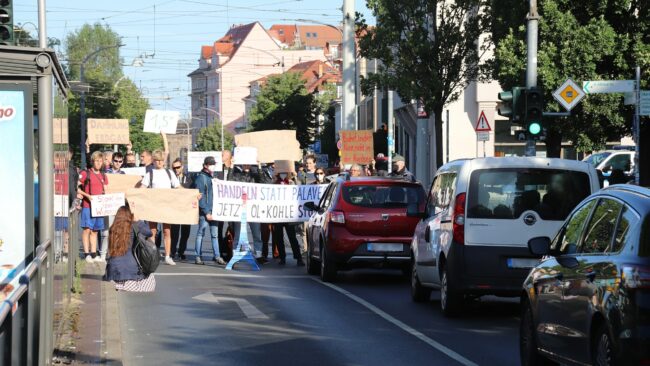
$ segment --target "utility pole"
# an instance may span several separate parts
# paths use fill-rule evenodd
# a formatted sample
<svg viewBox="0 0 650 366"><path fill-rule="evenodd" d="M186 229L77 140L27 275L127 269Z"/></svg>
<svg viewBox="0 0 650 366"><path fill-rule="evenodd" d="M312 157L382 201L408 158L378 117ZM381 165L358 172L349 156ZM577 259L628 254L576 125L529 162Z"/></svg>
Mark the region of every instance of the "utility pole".
<svg viewBox="0 0 650 366"><path fill-rule="evenodd" d="M634 169L634 181L636 185L640 185L640 145L641 141L640 136L641 136L640 125L640 87L640 67L636 65L635 72L635 97L633 129L633 135L635 142Z"/></svg>
<svg viewBox="0 0 650 366"><path fill-rule="evenodd" d="M388 139L387 143L388 147L387 149L388 161L388 174L392 173L392 158L395 151L394 129L393 110L393 91L388 88L387 93L388 102L387 100L387 119Z"/></svg>
<svg viewBox="0 0 650 366"><path fill-rule="evenodd" d="M527 89L537 87L537 61L538 39L538 33L539 15L537 9L537 0L529 0L529 12L527 16L527 58L526 85ZM536 142L530 134L528 134L525 151L525 156L536 156Z"/></svg>
<svg viewBox="0 0 650 366"><path fill-rule="evenodd" d="M357 130L356 101L356 86L355 63L356 58L355 51L355 7L354 0L343 0L343 38L342 51L343 70L342 74L343 78L343 93L342 97L341 130Z"/></svg>

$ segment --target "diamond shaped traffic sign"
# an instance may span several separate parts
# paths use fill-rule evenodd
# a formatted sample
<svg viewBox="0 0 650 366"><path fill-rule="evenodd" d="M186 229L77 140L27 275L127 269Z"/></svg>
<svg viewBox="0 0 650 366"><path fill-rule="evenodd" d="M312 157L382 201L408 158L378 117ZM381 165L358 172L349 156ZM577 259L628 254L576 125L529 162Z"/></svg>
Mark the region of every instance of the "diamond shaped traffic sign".
<svg viewBox="0 0 650 366"><path fill-rule="evenodd" d="M568 111L569 111L579 103L585 96L584 91L574 82L570 79L568 79L553 93L553 97Z"/></svg>

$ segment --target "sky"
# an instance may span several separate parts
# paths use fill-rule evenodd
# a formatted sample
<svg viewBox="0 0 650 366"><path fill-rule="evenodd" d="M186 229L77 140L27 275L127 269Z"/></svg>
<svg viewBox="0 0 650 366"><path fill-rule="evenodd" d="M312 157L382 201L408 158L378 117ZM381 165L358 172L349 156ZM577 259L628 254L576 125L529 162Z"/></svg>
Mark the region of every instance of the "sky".
<svg viewBox="0 0 650 366"><path fill-rule="evenodd" d="M62 44L57 50L63 53L66 34L73 32L86 23L98 23L109 26L122 37L124 46L120 48L124 74L135 83L149 100L153 108L180 111L181 116L188 116L190 108L190 87L188 74L198 67L198 59L202 45L210 45L226 33L231 24L245 24L258 21L268 29L273 24L288 24L303 23L301 19L337 25L341 20L342 0L130 0L94 1L82 0L46 0L47 18L47 35L61 40ZM14 2L14 24L21 24L24 29L37 38L37 0L23 0ZM372 19L370 11L366 8L365 0L355 0L355 10L362 13L368 19ZM131 66L138 56L145 62L141 68Z"/></svg>

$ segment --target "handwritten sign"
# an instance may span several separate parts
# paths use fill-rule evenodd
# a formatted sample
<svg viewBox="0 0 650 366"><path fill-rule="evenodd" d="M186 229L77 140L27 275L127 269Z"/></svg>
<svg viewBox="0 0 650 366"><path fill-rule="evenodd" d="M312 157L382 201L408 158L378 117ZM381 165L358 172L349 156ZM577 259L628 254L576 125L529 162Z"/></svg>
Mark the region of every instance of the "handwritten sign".
<svg viewBox="0 0 650 366"><path fill-rule="evenodd" d="M105 193L126 193L130 188L135 188L137 184L141 181L141 177L136 175L116 174L107 174L109 184L105 186Z"/></svg>
<svg viewBox="0 0 650 366"><path fill-rule="evenodd" d="M154 188L150 189L130 189L127 194L129 205L135 216L139 220L172 224L186 224L191 225L198 224L198 199L199 191L195 189L169 189Z"/></svg>
<svg viewBox="0 0 650 366"><path fill-rule="evenodd" d="M110 193L112 194L96 195L92 196L91 205L91 214L93 217L112 216L116 214L119 208L125 205L125 193Z"/></svg>
<svg viewBox="0 0 650 366"><path fill-rule="evenodd" d="M213 190L214 194L212 215L215 221L240 221L242 209L242 193L246 193L247 197L246 205L248 222L278 223L289 222L303 222L308 220L313 212L304 209L303 205L307 202L313 202L318 203L326 189L327 185L282 185L248 183L225 181L213 179Z"/></svg>
<svg viewBox="0 0 650 366"><path fill-rule="evenodd" d="M146 173L146 168L144 167L135 167L131 168L121 168L121 172L122 171L127 175L131 175L144 176Z"/></svg>
<svg viewBox="0 0 650 366"><path fill-rule="evenodd" d="M203 168L203 163L205 158L210 156L214 158L216 162L215 171L222 171L223 164L222 161L222 156L220 151L205 151L201 152L193 151L189 151L188 154L188 172L200 172Z"/></svg>
<svg viewBox="0 0 650 366"><path fill-rule="evenodd" d="M258 165L257 156L257 147L236 147L234 150L234 159L233 157L234 164L241 165Z"/></svg>
<svg viewBox="0 0 650 366"><path fill-rule="evenodd" d="M90 118L87 120L88 134L88 142L91 144L128 144L130 140L129 135L129 124L127 119L96 119Z"/></svg>
<svg viewBox="0 0 650 366"><path fill-rule="evenodd" d="M58 144L68 144L68 118L53 118L53 143Z"/></svg>
<svg viewBox="0 0 650 366"><path fill-rule="evenodd" d="M341 151L341 163L346 164L352 164L356 163L361 164L367 164L373 159L374 155L373 138L372 131L368 130L361 130L357 131L340 131L341 141L342 146Z"/></svg>
<svg viewBox="0 0 650 366"><path fill-rule="evenodd" d="M152 110L146 110L144 126L143 132L159 133L163 132L167 134L176 134L177 126L180 115L179 111L172 111Z"/></svg>
<svg viewBox="0 0 650 366"><path fill-rule="evenodd" d="M257 148L257 154L259 162L264 163L270 163L276 160L283 160L298 161L302 159L302 151L299 143L296 138L296 130L269 130L265 131L260 131L235 135L236 147L253 147Z"/></svg>

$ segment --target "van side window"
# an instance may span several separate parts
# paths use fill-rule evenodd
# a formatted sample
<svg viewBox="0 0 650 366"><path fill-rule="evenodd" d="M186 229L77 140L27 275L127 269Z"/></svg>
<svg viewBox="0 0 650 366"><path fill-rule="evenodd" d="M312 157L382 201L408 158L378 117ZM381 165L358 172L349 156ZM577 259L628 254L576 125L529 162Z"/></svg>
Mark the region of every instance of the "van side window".
<svg viewBox="0 0 650 366"><path fill-rule="evenodd" d="M431 214L436 214L447 209L454 197L456 180L456 173L445 173L436 177L431 189L429 196L427 211Z"/></svg>
<svg viewBox="0 0 650 366"><path fill-rule="evenodd" d="M555 243L553 245L554 249L562 254L573 254L577 252L578 247L583 231L592 209L595 205L596 200L592 200L587 203L577 210L574 213L560 232L560 235L555 239Z"/></svg>
<svg viewBox="0 0 650 366"><path fill-rule="evenodd" d="M613 242L615 229L619 215L623 207L623 203L610 199L601 199L598 204L591 219L586 231L585 239L581 248L580 252L585 254L596 253L609 253L613 251Z"/></svg>
<svg viewBox="0 0 650 366"><path fill-rule="evenodd" d="M438 213L436 209L438 196L438 193L440 189L440 184L442 179L442 175L438 175L438 176L434 178L428 197L427 204L427 211L429 215L434 215Z"/></svg>

